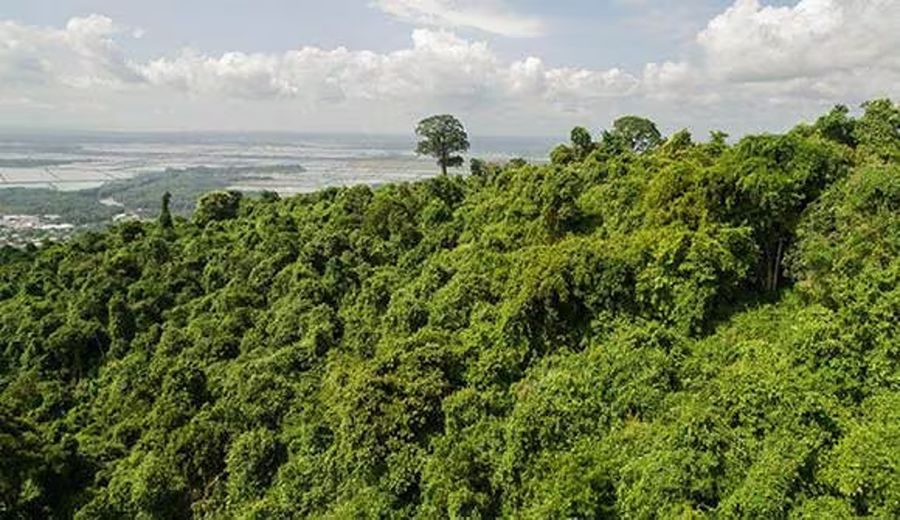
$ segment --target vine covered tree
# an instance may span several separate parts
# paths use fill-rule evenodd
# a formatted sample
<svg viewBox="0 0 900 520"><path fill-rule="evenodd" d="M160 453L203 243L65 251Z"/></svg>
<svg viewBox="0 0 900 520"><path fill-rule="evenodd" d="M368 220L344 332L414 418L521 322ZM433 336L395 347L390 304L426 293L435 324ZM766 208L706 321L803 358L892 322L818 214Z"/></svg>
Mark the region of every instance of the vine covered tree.
<svg viewBox="0 0 900 520"><path fill-rule="evenodd" d="M443 176L409 183L334 188L282 198L219 191L203 196L193 216L160 233L158 223L138 219L21 250L0 250L0 519L39 518L756 518L801 519L900 518L900 327L900 138L896 104L876 100L858 118L841 108L782 134L747 135L730 144L721 131L700 142L683 130L638 153L618 127L602 133L586 158L575 154L589 144L584 133L554 150L553 164L514 158L505 164L473 161L473 176Z"/></svg>
<svg viewBox="0 0 900 520"><path fill-rule="evenodd" d="M588 130L581 126L573 128L571 132L570 137L574 153L579 160L585 159L593 149L594 145L592 137Z"/></svg>
<svg viewBox="0 0 900 520"><path fill-rule="evenodd" d="M466 131L462 123L452 115L444 114L429 117L419 122L416 129L416 133L420 140L417 146L416 152L421 155L429 155L435 157L445 176L449 167L458 167L464 165L463 157L457 154L467 151L470 145Z"/></svg>
<svg viewBox="0 0 900 520"><path fill-rule="evenodd" d="M900 107L889 99L877 99L866 102L862 106L864 112L853 128L853 133L859 145L859 151L864 158L890 163L900 160Z"/></svg>
<svg viewBox="0 0 900 520"><path fill-rule="evenodd" d="M167 229L171 229L173 226L173 221L170 209L171 193L167 191L163 194L161 204L161 210L159 218L159 223L162 228Z"/></svg>
<svg viewBox="0 0 900 520"><path fill-rule="evenodd" d="M663 142L661 135L654 122L648 119L636 116L625 116L616 120L613 124L613 133L622 138L632 151L639 153L643 153L653 149Z"/></svg>
<svg viewBox="0 0 900 520"><path fill-rule="evenodd" d="M231 191L217 191L203 195L198 201L197 208L192 218L202 226L211 221L227 220L233 218L237 215L238 210L242 196L241 192Z"/></svg>

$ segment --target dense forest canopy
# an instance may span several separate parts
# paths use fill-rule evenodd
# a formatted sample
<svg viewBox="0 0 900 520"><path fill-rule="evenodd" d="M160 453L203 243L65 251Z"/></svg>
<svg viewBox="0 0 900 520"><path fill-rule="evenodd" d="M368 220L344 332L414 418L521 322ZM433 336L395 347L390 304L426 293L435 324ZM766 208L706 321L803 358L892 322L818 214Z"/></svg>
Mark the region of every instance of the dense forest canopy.
<svg viewBox="0 0 900 520"><path fill-rule="evenodd" d="M746 136L730 146L720 132L700 143L684 130L664 139L650 120L625 118L595 139L583 128L544 165L477 163L473 176L441 176L419 183L335 189L284 199L217 192L203 197L190 220L165 212L158 222L127 222L35 250L0 252L0 512L4 518L721 518L838 518L900 517L900 109L889 100L874 100L855 118L844 106L784 134Z"/></svg>

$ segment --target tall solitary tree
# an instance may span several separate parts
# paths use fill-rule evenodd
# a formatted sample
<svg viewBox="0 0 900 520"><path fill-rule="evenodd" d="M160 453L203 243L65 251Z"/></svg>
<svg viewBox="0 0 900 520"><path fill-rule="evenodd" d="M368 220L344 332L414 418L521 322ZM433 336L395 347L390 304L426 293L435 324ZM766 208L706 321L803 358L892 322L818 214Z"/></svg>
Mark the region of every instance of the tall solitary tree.
<svg viewBox="0 0 900 520"><path fill-rule="evenodd" d="M422 155L429 155L435 157L443 175L447 174L447 167L458 167L463 165L463 158L457 154L467 151L470 146L467 133L461 122L453 116L445 114L432 116L420 121L416 129L417 136L421 139L417 145L416 152Z"/></svg>
<svg viewBox="0 0 900 520"><path fill-rule="evenodd" d="M631 150L638 153L644 153L663 143L662 137L654 122L648 119L636 116L624 116L613 122L613 133L620 137Z"/></svg>
<svg viewBox="0 0 900 520"><path fill-rule="evenodd" d="M159 218L159 223L162 228L167 229L171 229L173 226L173 220L171 215L170 208L171 195L168 191L163 194L162 199L161 206L161 210Z"/></svg>

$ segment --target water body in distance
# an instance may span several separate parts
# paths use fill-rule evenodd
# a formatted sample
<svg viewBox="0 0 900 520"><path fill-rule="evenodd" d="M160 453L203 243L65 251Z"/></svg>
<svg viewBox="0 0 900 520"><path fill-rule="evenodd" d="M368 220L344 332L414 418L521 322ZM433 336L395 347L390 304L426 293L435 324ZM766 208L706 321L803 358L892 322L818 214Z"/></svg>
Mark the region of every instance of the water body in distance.
<svg viewBox="0 0 900 520"><path fill-rule="evenodd" d="M216 175L228 172L228 188L252 191L269 190L285 194L314 191L326 187L364 183L373 185L391 182L411 181L435 175L437 168L433 159L415 156L415 136L262 133L246 134L222 133L20 133L0 132L0 188L20 187L45 188L68 191L95 188L108 183L171 170L196 171L196 175ZM501 161L516 157L537 161L544 160L556 141L550 138L472 137L471 157Z"/></svg>
<svg viewBox="0 0 900 520"><path fill-rule="evenodd" d="M286 195L316 191L327 187L413 181L439 174L434 159L414 155L415 136L274 134L156 133L28 133L0 132L0 245L23 246L30 243L64 240L80 230L101 228L119 219L154 218L158 213L161 196L166 192L172 193L171 208L176 215L189 216L201 194L216 190L229 189L248 192L271 191ZM501 162L518 156L533 161L544 161L556 140L531 138L473 137L470 157ZM467 168L453 171L466 174Z"/></svg>

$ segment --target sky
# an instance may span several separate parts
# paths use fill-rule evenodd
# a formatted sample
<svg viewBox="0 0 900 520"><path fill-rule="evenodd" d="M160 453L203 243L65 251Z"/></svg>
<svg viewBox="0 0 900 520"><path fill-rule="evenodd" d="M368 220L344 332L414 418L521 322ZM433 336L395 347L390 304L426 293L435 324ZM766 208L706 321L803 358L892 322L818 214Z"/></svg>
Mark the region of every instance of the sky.
<svg viewBox="0 0 900 520"><path fill-rule="evenodd" d="M264 131L406 133L419 119L434 113L454 113L477 135L565 135L574 124L599 131L621 114L638 114L655 120L667 132L689 127L696 134L720 129L735 135L760 131L780 131L800 120L811 120L839 102L854 107L870 98L900 96L900 0L152 0L0 0L0 129L162 131Z"/></svg>

